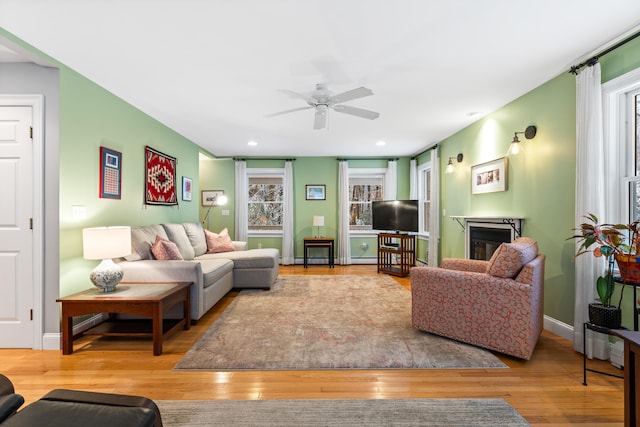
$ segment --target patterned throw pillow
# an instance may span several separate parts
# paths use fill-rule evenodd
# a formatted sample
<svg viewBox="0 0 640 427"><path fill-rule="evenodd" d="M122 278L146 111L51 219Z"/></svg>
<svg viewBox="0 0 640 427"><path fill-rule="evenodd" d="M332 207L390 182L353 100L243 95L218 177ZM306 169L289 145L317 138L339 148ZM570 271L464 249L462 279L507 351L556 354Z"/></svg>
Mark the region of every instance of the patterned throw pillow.
<svg viewBox="0 0 640 427"><path fill-rule="evenodd" d="M494 253L487 268L487 273L493 276L505 278L515 278L524 265L532 261L537 255L537 244L534 240L522 238L517 240L512 243L502 243Z"/></svg>
<svg viewBox="0 0 640 427"><path fill-rule="evenodd" d="M204 230L206 238L207 246L207 253L215 253L235 251L235 247L233 246L232 241L228 233L228 229L224 228L219 234L214 233L206 229Z"/></svg>
<svg viewBox="0 0 640 427"><path fill-rule="evenodd" d="M154 243L151 247L151 251L155 258L159 260L184 260L176 244L157 235Z"/></svg>

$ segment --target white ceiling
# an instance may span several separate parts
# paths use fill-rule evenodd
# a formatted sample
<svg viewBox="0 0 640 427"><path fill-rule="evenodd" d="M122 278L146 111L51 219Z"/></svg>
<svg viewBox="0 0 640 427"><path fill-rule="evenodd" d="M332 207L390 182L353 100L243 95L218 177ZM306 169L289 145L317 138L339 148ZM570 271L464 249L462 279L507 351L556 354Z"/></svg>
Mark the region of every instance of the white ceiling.
<svg viewBox="0 0 640 427"><path fill-rule="evenodd" d="M532 0L136 0L0 0L0 26L141 109L217 156L410 156L458 131L482 116L472 112L489 113L563 72L604 45L636 28L640 23L639 0ZM267 114L303 106L305 102L280 93L279 88L308 93L321 81L336 93L366 85L375 94L346 104L379 112L381 117L372 121L330 111L328 130L313 130L313 110L305 110L266 119ZM522 128L529 124L529 117L523 119ZM0 58L12 54L0 50ZM247 146L248 141L256 141L258 146Z"/></svg>

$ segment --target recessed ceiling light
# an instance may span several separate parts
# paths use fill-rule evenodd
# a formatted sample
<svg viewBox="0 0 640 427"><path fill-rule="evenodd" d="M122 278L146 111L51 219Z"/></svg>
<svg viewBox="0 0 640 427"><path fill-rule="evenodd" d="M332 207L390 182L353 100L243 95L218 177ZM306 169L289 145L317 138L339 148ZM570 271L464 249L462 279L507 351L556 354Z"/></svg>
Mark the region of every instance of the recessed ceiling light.
<svg viewBox="0 0 640 427"><path fill-rule="evenodd" d="M381 140L379 141L377 141L376 144L378 146L382 146L386 145L386 142Z"/></svg>
<svg viewBox="0 0 640 427"><path fill-rule="evenodd" d="M253 141L249 141L248 144L250 146L257 146L258 144L257 142Z"/></svg>

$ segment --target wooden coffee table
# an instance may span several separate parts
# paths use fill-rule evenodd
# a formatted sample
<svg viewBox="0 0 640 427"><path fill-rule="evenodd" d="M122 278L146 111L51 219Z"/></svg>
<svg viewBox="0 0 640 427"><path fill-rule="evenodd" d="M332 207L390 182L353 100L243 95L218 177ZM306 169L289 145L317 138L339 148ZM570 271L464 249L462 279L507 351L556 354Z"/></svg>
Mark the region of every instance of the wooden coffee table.
<svg viewBox="0 0 640 427"><path fill-rule="evenodd" d="M153 356L162 354L163 340L182 327L187 331L190 327L190 290L191 282L179 282L177 283L120 283L113 292L105 293L96 287L65 297L56 300L62 304L62 351L64 355L73 354L73 317L95 313L109 313L111 318L114 313L132 314L151 318L151 332L148 328L131 327L131 323L127 322L108 321L100 324L85 333L92 333L109 336L153 336ZM168 309L181 302L183 307L183 319L163 319L163 315Z"/></svg>

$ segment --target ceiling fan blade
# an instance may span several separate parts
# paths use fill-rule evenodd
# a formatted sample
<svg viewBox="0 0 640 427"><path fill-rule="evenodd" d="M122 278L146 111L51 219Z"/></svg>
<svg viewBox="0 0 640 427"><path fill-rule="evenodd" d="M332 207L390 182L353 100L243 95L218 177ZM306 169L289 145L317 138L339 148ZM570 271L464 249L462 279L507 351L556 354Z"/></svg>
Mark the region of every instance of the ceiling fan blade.
<svg viewBox="0 0 640 427"><path fill-rule="evenodd" d="M364 87L353 89L330 97L329 101L333 104L337 104L346 102L352 100L368 96L373 95L373 91L369 89Z"/></svg>
<svg viewBox="0 0 640 427"><path fill-rule="evenodd" d="M326 127L327 121L328 111L327 107L323 105L320 105L316 107L316 108L314 124L314 129L316 130L323 129Z"/></svg>
<svg viewBox="0 0 640 427"><path fill-rule="evenodd" d="M292 109L282 111L265 115L265 117L272 117L290 113L298 111L305 110L313 108L314 107L308 106L303 106L305 107L300 107Z"/></svg>
<svg viewBox="0 0 640 427"><path fill-rule="evenodd" d="M306 101L311 104L315 104L316 101L313 97L296 92L286 89L281 89L277 90L288 95L294 98L302 99Z"/></svg>
<svg viewBox="0 0 640 427"><path fill-rule="evenodd" d="M376 112L355 107L348 106L342 105L336 105L332 107L335 111L356 116L372 120L378 118L380 114Z"/></svg>

